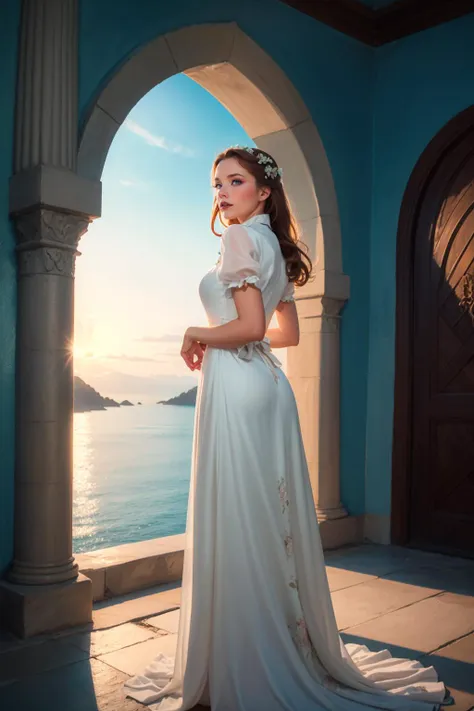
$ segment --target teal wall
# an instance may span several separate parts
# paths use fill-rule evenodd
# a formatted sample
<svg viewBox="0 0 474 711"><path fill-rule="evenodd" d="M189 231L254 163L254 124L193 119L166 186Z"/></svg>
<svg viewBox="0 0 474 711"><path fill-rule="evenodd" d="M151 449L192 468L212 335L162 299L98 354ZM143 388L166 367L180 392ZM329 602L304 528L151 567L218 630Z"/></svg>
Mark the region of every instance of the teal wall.
<svg viewBox="0 0 474 711"><path fill-rule="evenodd" d="M395 259L397 220L403 192L415 163L430 139L451 117L474 102L474 42L474 15L469 16L374 50L272 0L246 0L226 9L215 0L185 0L175 7L141 0L80 0L80 110L82 123L104 84L125 59L159 34L197 23L236 21L282 68L299 91L319 129L333 173L340 210L343 245L343 269L351 278L351 297L343 313L342 327L341 464L342 498L350 513L390 513L390 498L394 365ZM8 179L11 173L16 60L19 13L19 0L7 3L0 12L0 378L0 573L12 557L13 515L15 284L14 234L8 219Z"/></svg>
<svg viewBox="0 0 474 711"><path fill-rule="evenodd" d="M396 233L402 197L411 173L419 157L431 139L453 116L474 103L474 13L462 18L377 49L374 112L373 209L371 237L370 304L370 347L368 373L366 511L377 514L390 514L392 433L394 389L395 298Z"/></svg>
<svg viewBox="0 0 474 711"><path fill-rule="evenodd" d="M343 238L343 268L351 279L351 299L344 312L342 332L342 496L351 513L362 513L364 505L366 378L368 346L369 250L371 171L371 91L373 76L373 50L319 23L281 3L270 0L244 0L226 5L213 0L196 3L189 0L167 6L142 0L82 0L80 40L80 95L81 121L85 120L95 98L110 76L125 59L160 34L193 24L234 21L276 61L294 84L308 107L321 135L333 173L340 210Z"/></svg>
<svg viewBox="0 0 474 711"><path fill-rule="evenodd" d="M13 491L14 469L14 378L16 298L16 273L14 247L14 234L8 218L8 181L12 171L12 140L14 120L14 99L16 76L16 60L19 19L19 2L11 1L0 9L0 188L0 576L12 558L13 544Z"/></svg>

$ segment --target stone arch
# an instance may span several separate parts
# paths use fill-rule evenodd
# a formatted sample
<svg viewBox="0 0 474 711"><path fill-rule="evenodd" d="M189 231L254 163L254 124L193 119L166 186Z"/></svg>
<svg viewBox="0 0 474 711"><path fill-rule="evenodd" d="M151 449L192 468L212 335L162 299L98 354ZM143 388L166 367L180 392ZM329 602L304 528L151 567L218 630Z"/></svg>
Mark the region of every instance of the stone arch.
<svg viewBox="0 0 474 711"><path fill-rule="evenodd" d="M288 353L288 373L297 399L316 508L321 523L348 517L340 501L339 466L339 405L340 379L339 356L339 324L341 308L349 295L349 278L343 274L340 225L336 194L330 166L319 133L305 104L290 80L270 56L238 27L235 22L191 26L157 37L125 62L101 91L83 124L79 142L77 169L79 176L90 181L100 180L107 153L117 130L135 104L156 85L177 73L184 73L211 93L230 111L258 146L274 155L284 172L285 187L315 268L312 280L297 293L301 335L300 345ZM343 533L330 540L339 543L348 536L346 527ZM348 537L354 537L354 528Z"/></svg>
<svg viewBox="0 0 474 711"><path fill-rule="evenodd" d="M312 257L317 259L317 272L327 271L337 276L342 273L341 239L336 195L330 167L320 136L306 106L291 82L275 62L233 22L221 24L201 25L184 28L158 37L125 62L99 94L83 126L80 138L77 171L85 179L100 180L107 153L117 130L133 106L156 85L177 73L184 73L210 92L232 113L256 144L274 155L284 170L286 188Z"/></svg>

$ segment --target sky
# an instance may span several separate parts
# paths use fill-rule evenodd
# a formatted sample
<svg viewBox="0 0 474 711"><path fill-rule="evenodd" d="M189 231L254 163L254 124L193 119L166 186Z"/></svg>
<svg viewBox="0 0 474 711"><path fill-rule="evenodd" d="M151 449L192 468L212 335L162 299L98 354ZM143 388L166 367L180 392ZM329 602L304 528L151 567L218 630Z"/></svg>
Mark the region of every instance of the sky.
<svg viewBox="0 0 474 711"><path fill-rule="evenodd" d="M87 233L81 238L76 266L74 362L75 373L103 395L119 400L128 399L134 402L151 403L174 396L196 386L199 376L188 369L179 353L184 332L188 326L208 326L207 318L198 293L199 281L218 259L219 239L209 230L213 194L210 172L215 155L232 144L255 145L237 121L214 97L188 77L180 74L166 80L151 91L134 107L118 131L110 148L102 176L103 194L102 217L91 224ZM279 349L277 356L284 362L284 349Z"/></svg>

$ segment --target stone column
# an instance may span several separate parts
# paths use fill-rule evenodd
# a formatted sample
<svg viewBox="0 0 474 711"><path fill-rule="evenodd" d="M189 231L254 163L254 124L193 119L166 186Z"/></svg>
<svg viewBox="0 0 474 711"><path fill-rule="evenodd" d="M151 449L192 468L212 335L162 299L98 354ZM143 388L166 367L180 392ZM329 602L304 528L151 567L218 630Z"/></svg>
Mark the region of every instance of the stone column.
<svg viewBox="0 0 474 711"><path fill-rule="evenodd" d="M316 510L325 547L333 547L355 540L357 536L357 521L349 516L340 499L340 313L346 298L337 298L322 295L296 299L300 324L300 342L297 348L288 349L288 375L296 397Z"/></svg>
<svg viewBox="0 0 474 711"><path fill-rule="evenodd" d="M15 583L36 584L54 583L76 578L78 571L72 555L72 508L73 338L74 296L73 276L79 238L88 228L88 219L47 209L39 209L20 215L16 221L18 240L17 360L16 419L15 557L9 579Z"/></svg>
<svg viewBox="0 0 474 711"><path fill-rule="evenodd" d="M17 313L15 507L15 540L14 561L7 579L0 586L6 622L16 633L25 636L75 624L82 624L91 620L92 600L91 581L79 574L72 553L72 473L74 268L79 240L93 218L100 215L101 184L78 177L75 172L77 149L77 61L77 0L23 0L18 73L14 174L10 182L10 213L17 231L18 276Z"/></svg>
<svg viewBox="0 0 474 711"><path fill-rule="evenodd" d="M289 372L296 374L297 391L300 397L301 407L305 410L303 435L313 491L314 500L319 521L340 518L348 514L340 502L340 478L339 474L340 450L340 348L339 330L340 312L344 301L322 296L307 301L303 304L304 312L300 318L300 346L289 351Z"/></svg>

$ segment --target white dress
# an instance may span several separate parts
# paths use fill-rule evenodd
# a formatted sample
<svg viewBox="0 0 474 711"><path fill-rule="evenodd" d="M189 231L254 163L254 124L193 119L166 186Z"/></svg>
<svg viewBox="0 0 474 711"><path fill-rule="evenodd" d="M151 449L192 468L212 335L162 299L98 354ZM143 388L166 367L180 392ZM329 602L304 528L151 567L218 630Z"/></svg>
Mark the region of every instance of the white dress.
<svg viewBox="0 0 474 711"><path fill-rule="evenodd" d="M267 339L234 349L206 348L201 369L195 413L192 463L186 527L181 609L175 660L160 654L146 669L125 684L127 695L149 706L152 711L184 711L200 703L212 707L212 711L360 711L364 709L390 709L396 711L438 711L446 690L433 667L424 667L417 661L392 657L388 651L372 652L364 645L342 643L335 620L294 393ZM205 274L198 288L211 327L227 322L238 316L231 290L247 281L262 291L267 327L280 300L293 300L293 284L288 281L279 244L267 215L260 215L224 230L220 263Z"/></svg>

